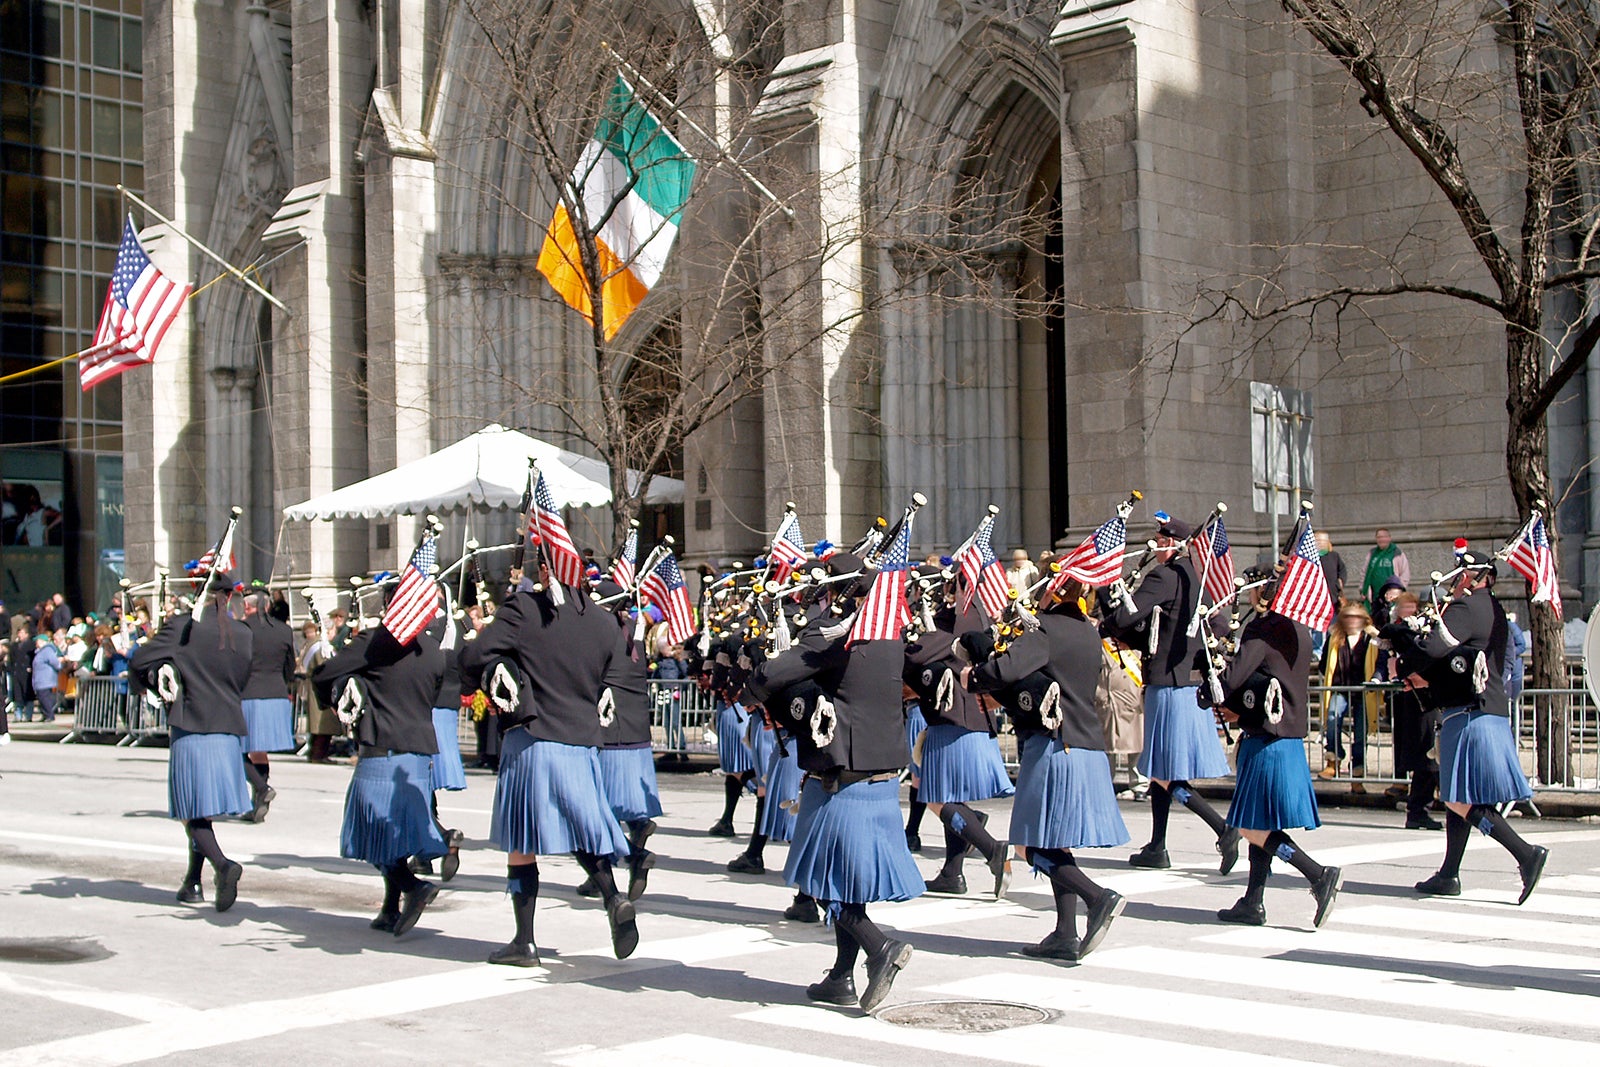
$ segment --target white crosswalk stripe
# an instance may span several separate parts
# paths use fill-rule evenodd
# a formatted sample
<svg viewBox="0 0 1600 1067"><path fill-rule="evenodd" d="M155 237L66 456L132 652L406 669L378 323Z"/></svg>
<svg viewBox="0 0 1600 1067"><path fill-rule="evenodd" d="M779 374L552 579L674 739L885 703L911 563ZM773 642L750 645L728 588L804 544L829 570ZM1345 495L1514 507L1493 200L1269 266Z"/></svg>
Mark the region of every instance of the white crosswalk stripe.
<svg viewBox="0 0 1600 1067"><path fill-rule="evenodd" d="M648 1058L659 1063L753 1062L815 1067L842 1062L795 1051L818 1037L844 1042L862 1062L892 1063L927 1054L1009 1064L1139 1061L1156 1057L1219 1067L1346 1062L1363 1055L1394 1063L1445 1063L1486 1067L1522 1062L1548 1067L1589 1067L1599 1038L1600 934L1589 922L1592 900L1545 892L1541 910L1508 914L1506 905L1483 900L1419 901L1412 907L1382 904L1349 906L1323 931L1276 928L1195 927L1192 948L1116 947L1116 938L1077 968L1046 967L998 955L967 980L917 986L915 957L889 1001L1002 1000L1056 1012L1056 1020L982 1035L919 1029L821 1007L784 1004L741 1013L736 1018L763 1028L759 1042L683 1033L662 1040L556 1055L556 1063L578 1067ZM1005 905L978 900L941 900L885 909L885 920L904 932L933 928L1004 912ZM1263 1033L1281 1037L1282 1052L1271 1056L1255 1051Z"/></svg>

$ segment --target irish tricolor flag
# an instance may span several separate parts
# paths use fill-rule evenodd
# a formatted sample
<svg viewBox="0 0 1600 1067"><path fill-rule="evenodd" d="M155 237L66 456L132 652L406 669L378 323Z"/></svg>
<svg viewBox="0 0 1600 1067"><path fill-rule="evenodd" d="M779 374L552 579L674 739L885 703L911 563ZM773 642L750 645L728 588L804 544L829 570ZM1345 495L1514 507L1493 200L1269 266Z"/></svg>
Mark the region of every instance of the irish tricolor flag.
<svg viewBox="0 0 1600 1067"><path fill-rule="evenodd" d="M586 219L594 227L600 270L604 335L612 338L659 278L673 243L697 165L684 148L647 110L620 74L611 90L602 120L574 170L572 182L581 193ZM539 256L538 269L569 305L594 322L590 283L584 275L577 236L565 205L558 205Z"/></svg>

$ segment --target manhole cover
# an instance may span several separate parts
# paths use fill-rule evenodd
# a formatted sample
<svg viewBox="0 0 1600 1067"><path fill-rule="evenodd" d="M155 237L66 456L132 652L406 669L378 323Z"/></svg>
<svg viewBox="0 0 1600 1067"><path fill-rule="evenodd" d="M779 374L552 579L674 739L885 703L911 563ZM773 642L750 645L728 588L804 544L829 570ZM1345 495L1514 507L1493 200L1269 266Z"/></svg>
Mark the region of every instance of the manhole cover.
<svg viewBox="0 0 1600 1067"><path fill-rule="evenodd" d="M898 1025L955 1033L986 1033L1047 1022L1052 1016L1050 1012L1034 1006L1011 1002L983 1000L946 1000L906 1003L892 1006L876 1012L876 1018Z"/></svg>
<svg viewBox="0 0 1600 1067"><path fill-rule="evenodd" d="M0 939L0 960L27 963L60 964L95 961L108 958L113 954L96 941L82 938L37 938L33 939Z"/></svg>

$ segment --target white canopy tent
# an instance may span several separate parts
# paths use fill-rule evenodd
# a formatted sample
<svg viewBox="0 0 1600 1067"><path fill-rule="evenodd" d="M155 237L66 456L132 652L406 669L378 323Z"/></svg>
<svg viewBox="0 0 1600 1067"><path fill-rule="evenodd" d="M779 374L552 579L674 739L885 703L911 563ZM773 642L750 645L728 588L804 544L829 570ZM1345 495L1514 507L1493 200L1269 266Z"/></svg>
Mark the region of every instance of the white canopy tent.
<svg viewBox="0 0 1600 1067"><path fill-rule="evenodd" d="M558 507L596 507L612 501L607 464L492 423L483 429L428 456L335 491L282 509L287 519L300 521L383 517L485 507L518 507L524 491L530 458L536 460ZM660 504L683 502L684 482L656 475L651 481L643 503ZM629 487L637 488L643 475L629 470Z"/></svg>

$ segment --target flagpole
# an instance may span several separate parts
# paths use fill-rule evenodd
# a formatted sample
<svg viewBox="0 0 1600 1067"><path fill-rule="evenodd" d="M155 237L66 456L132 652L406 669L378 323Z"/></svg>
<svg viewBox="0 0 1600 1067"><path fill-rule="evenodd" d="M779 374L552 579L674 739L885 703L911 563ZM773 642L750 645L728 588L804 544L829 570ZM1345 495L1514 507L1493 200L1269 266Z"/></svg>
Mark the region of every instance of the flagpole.
<svg viewBox="0 0 1600 1067"><path fill-rule="evenodd" d="M118 184L115 188L124 196L169 227L177 234L198 250L218 263L231 275L256 292L274 306L287 314L294 314L281 301L217 253L213 251L125 186Z"/></svg>
<svg viewBox="0 0 1600 1067"><path fill-rule="evenodd" d="M716 152L744 178L769 200L792 222L796 218L794 210L781 201L774 192L752 173L723 149L719 141L688 115L631 64L605 42L601 42L601 47L623 71L655 97L657 101L710 144Z"/></svg>

